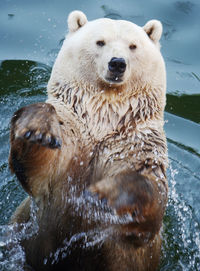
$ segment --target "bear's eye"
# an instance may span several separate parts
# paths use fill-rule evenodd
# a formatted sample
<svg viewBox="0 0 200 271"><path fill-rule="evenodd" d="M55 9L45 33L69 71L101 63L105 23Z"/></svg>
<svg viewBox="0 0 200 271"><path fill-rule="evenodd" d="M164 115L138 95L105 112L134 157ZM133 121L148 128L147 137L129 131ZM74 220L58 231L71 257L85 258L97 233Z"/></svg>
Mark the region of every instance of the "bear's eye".
<svg viewBox="0 0 200 271"><path fill-rule="evenodd" d="M134 50L138 47L134 44L131 44L129 47L130 50Z"/></svg>
<svg viewBox="0 0 200 271"><path fill-rule="evenodd" d="M104 40L100 40L96 42L97 45L101 47L103 47L105 45L105 41Z"/></svg>

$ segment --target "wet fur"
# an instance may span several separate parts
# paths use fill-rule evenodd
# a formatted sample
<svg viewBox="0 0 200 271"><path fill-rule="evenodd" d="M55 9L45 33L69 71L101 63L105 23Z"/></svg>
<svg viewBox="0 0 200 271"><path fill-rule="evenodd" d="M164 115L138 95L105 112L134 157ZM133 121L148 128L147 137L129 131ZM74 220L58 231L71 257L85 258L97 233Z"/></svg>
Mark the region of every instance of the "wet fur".
<svg viewBox="0 0 200 271"><path fill-rule="evenodd" d="M63 240L80 231L87 231L96 226L95 221L87 225L87 221L82 220L82 225L73 210L73 206L66 207L61 195L64 191L67 195L70 188L65 176L71 176L75 185L76 179L81 180L80 191L87 189L98 194L100 198L106 198L109 205L115 209L120 216L128 212L133 216L134 222L127 225L115 227L118 244L114 245L112 240L105 242L101 248L94 248L93 252L84 251L90 257L95 250L100 259L104 258L104 263L109 262L103 270L116 270L115 264L119 251L123 251L119 264L124 263L124 270L138 264L137 270L156 270L152 263L141 264L139 258L141 253L154 255L152 260L157 266L160 250L160 242L159 231L162 224L162 220L167 198L167 186L165 173L166 165L166 143L161 132L154 128L150 128L146 134L138 131L136 121L130 127L130 121L119 121L114 133L110 131L100 139L99 134L93 135L93 129L88 129L87 121L83 121L77 113L80 108L74 109L69 105L64 104L58 99L50 102L32 105L21 109L15 113L11 123L11 139L10 166L27 192L36 199L39 209L38 213L40 229L38 235L31 240L23 242L27 256L27 262L38 270L54 270L51 264L38 268L49 254L62 244ZM62 146L53 147L29 138L23 138L27 131L40 131L44 136L48 133L62 143ZM11 222L28 222L29 213L22 219L24 205L18 208ZM79 264L70 257L70 262L66 259L63 266L71 265L72 270L80 270ZM81 255L82 270L87 270L91 258L83 260ZM68 222L70 219L74 221L73 230ZM152 249L151 242L155 243L155 249ZM126 232L132 233L126 238ZM74 255L80 252L75 249ZM60 231L63 227L63 231L60 237ZM113 253L109 254L111 246ZM155 152L159 150L160 156ZM146 130L146 126L140 129ZM46 205L51 206L46 209ZM62 261L58 264L63 265ZM33 114L36 110L37 114Z"/></svg>
<svg viewBox="0 0 200 271"><path fill-rule="evenodd" d="M51 77L48 86L48 100L44 103L39 103L22 108L15 113L11 121L11 134L10 138L11 146L9 161L11 171L16 174L21 184L33 199L37 207L36 215L39 228L39 232L28 240L21 241L26 253L26 262L36 270L99 270L110 271L119 270L154 271L158 265L161 245L160 230L167 200L168 187L166 178L167 158L166 138L163 129L163 114L165 103L165 95L162 84L154 86L144 83L142 79L137 81L131 81L118 87L112 87L104 85L98 82L98 88L72 78L65 82ZM99 199L106 200L111 212L115 211L120 216L129 214L133 219L129 224L109 224L95 219L95 212L99 210L97 205L88 204L87 190L97 195ZM69 240L78 233L89 232L95 229L103 230L110 229L110 235L101 243L88 248L84 246L84 238L78 238L67 252L63 248L63 254L70 252L66 257L62 257L62 253L58 255L59 261L52 264L54 253L65 245L63 241ZM17 209L10 223L24 223L30 220L30 198L27 198ZM71 198L72 193L80 199L85 200L78 208Z"/></svg>

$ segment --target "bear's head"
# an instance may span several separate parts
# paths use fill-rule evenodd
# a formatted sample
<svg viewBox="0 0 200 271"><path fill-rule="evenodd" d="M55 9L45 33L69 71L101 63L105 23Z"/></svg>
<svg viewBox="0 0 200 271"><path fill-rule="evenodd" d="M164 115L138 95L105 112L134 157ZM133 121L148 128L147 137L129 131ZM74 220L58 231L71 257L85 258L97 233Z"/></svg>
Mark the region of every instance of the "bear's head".
<svg viewBox="0 0 200 271"><path fill-rule="evenodd" d="M94 89L119 88L136 85L150 86L154 88L158 87L164 89L166 84L165 65L160 50L159 42L162 32L162 26L160 22L156 20L152 20L146 23L143 28L131 22L123 20L114 20L106 18L99 19L92 21L88 21L84 13L80 11L73 11L68 18L68 28L69 32L65 40L55 63L52 74L52 80L62 81L66 84L77 82L83 82L88 85L89 83Z"/></svg>

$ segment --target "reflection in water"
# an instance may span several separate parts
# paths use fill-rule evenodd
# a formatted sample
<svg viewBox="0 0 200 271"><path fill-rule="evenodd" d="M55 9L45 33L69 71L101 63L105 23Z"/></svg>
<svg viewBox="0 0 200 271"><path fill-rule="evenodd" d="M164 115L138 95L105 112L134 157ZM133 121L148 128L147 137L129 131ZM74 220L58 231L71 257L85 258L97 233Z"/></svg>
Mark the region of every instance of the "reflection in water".
<svg viewBox="0 0 200 271"><path fill-rule="evenodd" d="M190 120L200 123L200 94L195 95L187 95L181 94L178 92L173 92L175 93L167 94L167 100L166 111L168 111L169 112Z"/></svg>
<svg viewBox="0 0 200 271"><path fill-rule="evenodd" d="M111 9L106 5L102 5L101 7L105 14L104 17L106 18L115 19L117 20L122 19L121 14L120 16L118 12L116 12L116 10Z"/></svg>
<svg viewBox="0 0 200 271"><path fill-rule="evenodd" d="M176 32L176 30L173 24L167 21L164 21L162 22L164 30L163 32L163 36L165 40L170 40L175 32Z"/></svg>
<svg viewBox="0 0 200 271"><path fill-rule="evenodd" d="M186 14L187 14L191 13L193 8L194 8L194 4L190 1L179 1L175 2L175 8Z"/></svg>

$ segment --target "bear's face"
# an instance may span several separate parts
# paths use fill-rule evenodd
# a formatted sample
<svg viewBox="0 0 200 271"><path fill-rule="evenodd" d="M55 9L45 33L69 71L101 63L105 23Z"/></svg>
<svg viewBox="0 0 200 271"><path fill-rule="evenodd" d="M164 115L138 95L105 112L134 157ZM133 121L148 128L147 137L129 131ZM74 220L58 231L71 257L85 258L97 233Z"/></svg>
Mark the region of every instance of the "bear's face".
<svg viewBox="0 0 200 271"><path fill-rule="evenodd" d="M106 86L111 87L126 86L130 81L131 85L139 83L145 85L150 85L154 84L158 81L159 84L165 84L165 69L164 62L160 53L159 47L159 42L162 32L162 26L160 22L155 20L149 22L142 28L130 22L121 20L113 20L105 18L89 22L84 14L79 11L73 11L68 18L68 24L69 32L64 43L57 60L58 73L64 78L70 80L74 79L80 81L88 82L96 88Z"/></svg>

